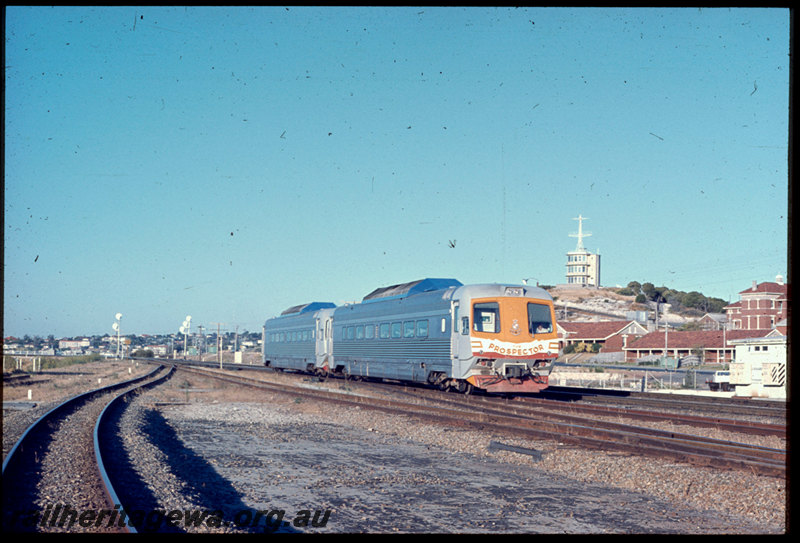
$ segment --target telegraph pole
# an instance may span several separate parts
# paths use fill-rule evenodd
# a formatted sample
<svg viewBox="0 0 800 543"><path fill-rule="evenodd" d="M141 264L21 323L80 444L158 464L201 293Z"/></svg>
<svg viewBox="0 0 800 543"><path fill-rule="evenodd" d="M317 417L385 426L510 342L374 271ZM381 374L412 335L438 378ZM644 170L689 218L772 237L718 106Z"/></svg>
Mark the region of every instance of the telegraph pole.
<svg viewBox="0 0 800 543"><path fill-rule="evenodd" d="M222 360L221 351L222 343L220 333L220 326L226 323L210 323L213 324L217 324L218 328L217 335L217 356L219 365L219 369L222 370L223 366L222 365Z"/></svg>

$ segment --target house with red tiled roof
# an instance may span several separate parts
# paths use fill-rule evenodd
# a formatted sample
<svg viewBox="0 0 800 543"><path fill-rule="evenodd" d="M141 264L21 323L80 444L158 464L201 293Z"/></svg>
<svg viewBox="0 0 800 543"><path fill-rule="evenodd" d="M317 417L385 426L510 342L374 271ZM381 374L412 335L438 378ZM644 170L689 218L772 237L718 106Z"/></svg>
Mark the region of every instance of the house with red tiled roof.
<svg viewBox="0 0 800 543"><path fill-rule="evenodd" d="M725 307L729 330L755 330L775 328L779 323L787 318L789 299L788 285L784 282L782 277L778 276L775 282L766 282L757 284L754 280L752 287L740 292L740 300Z"/></svg>
<svg viewBox="0 0 800 543"><path fill-rule="evenodd" d="M759 330L722 330L700 331L663 331L651 332L632 342L623 348L626 362L635 362L640 358L646 356L664 356L665 352L667 356L680 359L692 355L697 355L702 363L729 363L733 357L734 347L728 343L732 340L764 337L773 332L770 328Z"/></svg>
<svg viewBox="0 0 800 543"><path fill-rule="evenodd" d="M636 321L575 322L562 321L557 323L557 330L559 335L560 345L562 349L567 345L580 343L591 344L595 343L601 345L600 352L620 352L625 345L637 338L647 334L647 329Z"/></svg>
<svg viewBox="0 0 800 543"><path fill-rule="evenodd" d="M727 325L727 318L725 314L719 313L706 313L697 323L701 330L721 330Z"/></svg>

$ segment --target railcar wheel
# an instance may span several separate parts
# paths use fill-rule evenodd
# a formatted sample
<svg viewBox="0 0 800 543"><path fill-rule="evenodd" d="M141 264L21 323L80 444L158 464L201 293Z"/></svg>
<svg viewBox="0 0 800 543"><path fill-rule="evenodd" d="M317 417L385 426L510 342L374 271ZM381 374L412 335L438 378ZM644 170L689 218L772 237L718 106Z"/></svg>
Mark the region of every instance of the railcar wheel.
<svg viewBox="0 0 800 543"><path fill-rule="evenodd" d="M458 392L467 395L473 394L474 388L472 384L466 381L462 380L457 381L456 389Z"/></svg>

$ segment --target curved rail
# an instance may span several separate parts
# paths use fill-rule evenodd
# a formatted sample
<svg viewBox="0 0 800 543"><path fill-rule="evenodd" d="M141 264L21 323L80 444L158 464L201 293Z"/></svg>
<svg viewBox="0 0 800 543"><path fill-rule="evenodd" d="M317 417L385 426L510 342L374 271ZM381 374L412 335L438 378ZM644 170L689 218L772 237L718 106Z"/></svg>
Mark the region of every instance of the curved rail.
<svg viewBox="0 0 800 543"><path fill-rule="evenodd" d="M23 455L28 450L36 453L41 445L40 439L48 437L52 430L49 425L54 422L59 425L73 413L78 413L92 402L101 399L117 390L127 388L127 391L115 397L111 402L112 403L142 389L162 382L174 369L159 378L152 378L164 370L164 366L160 365L144 375L78 394L61 402L41 416L26 429L11 449L3 462L2 471L4 482L14 481L14 485L26 485L26 475L21 472L30 468L33 461L38 466L42 461L41 457L36 459ZM98 484L104 487L105 499L112 498L111 506L120 503L114 500L116 493L110 483L105 468L99 462L97 440L99 435L97 421L94 421L95 435L95 450L94 467L96 471ZM3 522L5 528L7 522L18 522L18 518L9 510L4 509ZM124 530L128 528L120 523L113 528ZM103 408L103 414L108 410L108 403ZM8 505L4 495L4 508ZM97 499L103 499L98 494Z"/></svg>
<svg viewBox="0 0 800 543"><path fill-rule="evenodd" d="M100 475L103 481L105 490L110 500L111 504L120 506L120 514L123 519L125 515L125 507L122 503L105 466L106 464L103 453L104 446L101 439L102 431L107 425L106 415L115 407L121 403L129 396L147 388L158 385L171 377L175 370L173 365L168 372L162 376L139 387L128 390L118 395L109 402L103 409L97 419L93 433L93 440L95 456ZM125 527L129 533L138 533L137 529L129 523ZM164 366L162 366L155 371L159 371Z"/></svg>
<svg viewBox="0 0 800 543"><path fill-rule="evenodd" d="M126 381L109 385L83 393L81 393L66 400L52 408L33 423L26 429L11 449L3 463L2 470L2 475L5 476L7 469L11 466L16 463L19 453L23 451L34 431L42 425L46 420L55 415L98 393L107 392L128 386L149 378L162 370L164 366L159 366L148 374Z"/></svg>

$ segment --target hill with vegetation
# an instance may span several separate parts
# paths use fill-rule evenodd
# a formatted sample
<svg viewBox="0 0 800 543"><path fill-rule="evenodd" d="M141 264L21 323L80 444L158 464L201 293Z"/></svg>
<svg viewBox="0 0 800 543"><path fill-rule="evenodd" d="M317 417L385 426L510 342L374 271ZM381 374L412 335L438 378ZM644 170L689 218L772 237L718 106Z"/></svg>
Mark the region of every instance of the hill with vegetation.
<svg viewBox="0 0 800 543"><path fill-rule="evenodd" d="M588 287L559 285L555 286L542 286L553 296L557 309L568 306L571 312L576 310L623 319L628 318L629 312L636 311L658 311L661 319L669 321L674 325L691 327L691 323L707 313L723 313L728 302L718 298L708 297L696 291L684 292L664 286L656 287L651 283L640 283L632 280L626 287Z"/></svg>
<svg viewBox="0 0 800 543"><path fill-rule="evenodd" d="M635 303L645 303L649 302L670 304L672 312L692 316L700 317L707 313L723 313L728 302L720 298L708 297L697 291L685 292L664 286L656 287L651 283L640 283L636 281L630 281L626 287L616 290L620 295L634 296Z"/></svg>

